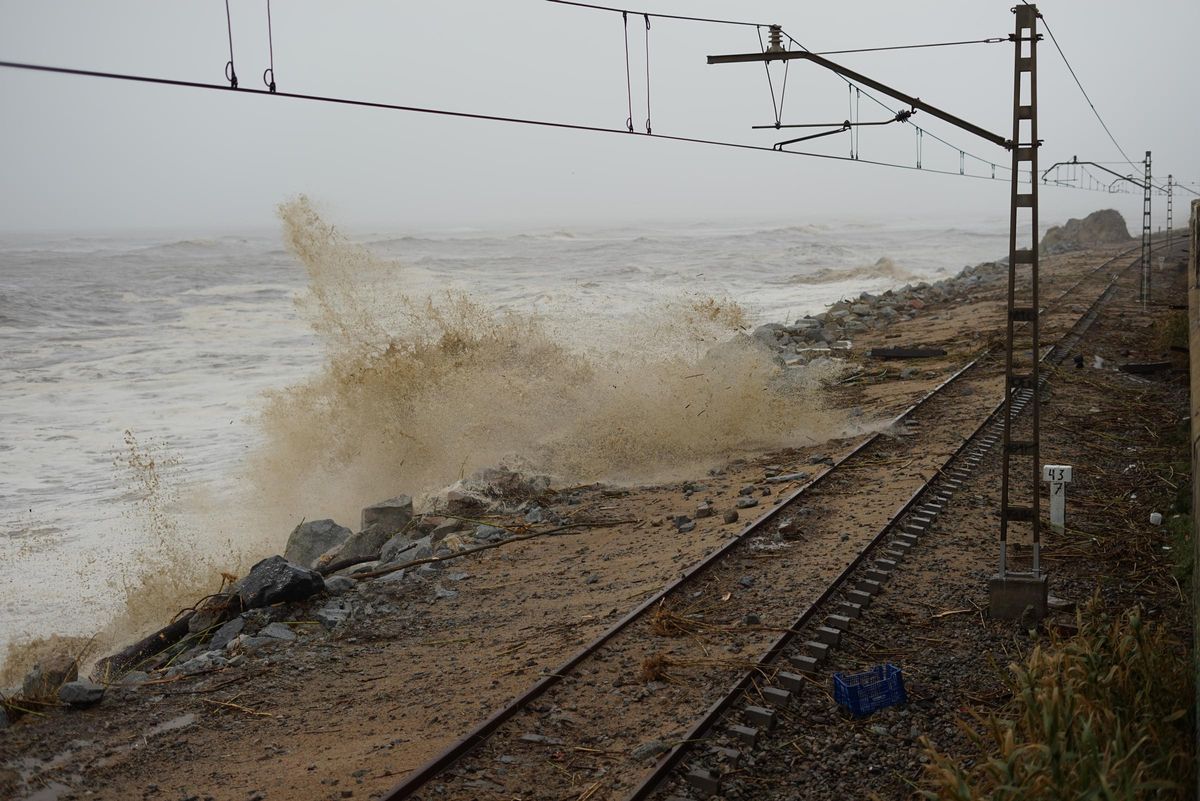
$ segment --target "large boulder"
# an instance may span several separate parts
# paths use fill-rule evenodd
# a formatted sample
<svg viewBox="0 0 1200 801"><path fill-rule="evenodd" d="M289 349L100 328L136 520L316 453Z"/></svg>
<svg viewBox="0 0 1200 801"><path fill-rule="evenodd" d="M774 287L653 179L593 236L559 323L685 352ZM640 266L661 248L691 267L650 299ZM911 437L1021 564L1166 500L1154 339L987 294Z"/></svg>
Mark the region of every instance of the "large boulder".
<svg viewBox="0 0 1200 801"><path fill-rule="evenodd" d="M271 605L276 603L302 600L324 589L322 575L314 570L290 562L278 554L258 562L236 586L237 591L244 608L249 609Z"/></svg>
<svg viewBox="0 0 1200 801"><path fill-rule="evenodd" d="M39 660L23 680L22 693L24 697L33 700L55 699L61 686L78 679L78 663L74 658L64 653L57 653Z"/></svg>
<svg viewBox="0 0 1200 801"><path fill-rule="evenodd" d="M1043 237L1040 249L1047 254L1051 254L1127 241L1130 237L1125 221L1118 211L1110 209L1093 212L1083 219L1069 219L1065 225L1050 228Z"/></svg>
<svg viewBox="0 0 1200 801"><path fill-rule="evenodd" d="M352 531L330 519L303 522L294 529L289 537L284 553L284 558L294 563L308 567L314 567L321 555L344 544L352 536Z"/></svg>
<svg viewBox="0 0 1200 801"><path fill-rule="evenodd" d="M405 530L413 519L413 502L411 497L406 495L401 495L372 505L363 509L361 515L361 529L377 528L385 531L389 534L394 534Z"/></svg>

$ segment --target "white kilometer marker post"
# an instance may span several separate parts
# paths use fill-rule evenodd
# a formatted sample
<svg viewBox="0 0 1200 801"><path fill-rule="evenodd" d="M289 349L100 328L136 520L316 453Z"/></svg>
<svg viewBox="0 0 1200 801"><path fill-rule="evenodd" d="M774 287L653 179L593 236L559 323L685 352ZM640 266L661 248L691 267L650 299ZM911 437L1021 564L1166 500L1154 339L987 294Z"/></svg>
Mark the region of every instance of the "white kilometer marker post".
<svg viewBox="0 0 1200 801"><path fill-rule="evenodd" d="M1059 535L1065 532L1065 508L1066 484L1072 483L1072 467L1068 465L1043 465L1043 480L1050 484L1050 524Z"/></svg>

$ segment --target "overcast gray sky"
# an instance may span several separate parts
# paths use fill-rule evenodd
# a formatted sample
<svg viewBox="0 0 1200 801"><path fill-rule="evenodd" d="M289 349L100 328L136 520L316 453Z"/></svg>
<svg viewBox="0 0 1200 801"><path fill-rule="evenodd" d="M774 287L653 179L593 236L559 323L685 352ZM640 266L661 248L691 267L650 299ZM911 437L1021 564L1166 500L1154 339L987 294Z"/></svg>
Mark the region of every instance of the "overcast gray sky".
<svg viewBox="0 0 1200 801"><path fill-rule="evenodd" d="M242 230L272 225L275 204L301 191L309 194L341 224L404 231L429 226L520 226L672 220L789 219L919 216L1007 220L1006 183L607 134L586 133L0 69L1 230ZM276 0L273 9L276 80L281 90L621 128L627 115L621 16L531 0L445 0L427 3ZM1195 0L1148 0L1135 5L1104 0L1051 0L1039 6L1113 134L1135 161L1152 149L1156 176L1200 181L1200 119L1194 53L1200 6ZM222 83L228 48L224 2L0 0L0 59ZM775 121L762 65L707 66L705 55L757 50L755 29L660 19L650 31L652 121L654 132L770 145L785 136L749 127ZM815 51L1006 36L1013 28L1012 0L873 0L831 2L641 0L632 9L777 23ZM1012 50L1006 43L833 57L852 67L1006 136L1011 126ZM1039 52L1041 163L1071 157L1111 162L1122 158L1099 126L1047 38ZM795 61L789 74L784 123L840 121L849 114L846 84L812 65ZM231 0L236 68L243 86L259 88L267 57L265 0ZM1042 194L1044 222L1112 205L1140 226L1141 197L1049 189ZM914 130L897 124L864 131L861 157L912 164L917 153ZM1007 164L1005 151L920 113L913 120L971 153ZM645 119L644 24L631 17L634 122L641 128ZM925 139L924 164L958 171L959 154ZM850 139L843 135L817 140L811 150L846 156ZM1177 194L1176 221L1184 219L1191 194ZM862 120L887 117L864 98ZM1155 199L1155 225L1165 222L1165 202Z"/></svg>

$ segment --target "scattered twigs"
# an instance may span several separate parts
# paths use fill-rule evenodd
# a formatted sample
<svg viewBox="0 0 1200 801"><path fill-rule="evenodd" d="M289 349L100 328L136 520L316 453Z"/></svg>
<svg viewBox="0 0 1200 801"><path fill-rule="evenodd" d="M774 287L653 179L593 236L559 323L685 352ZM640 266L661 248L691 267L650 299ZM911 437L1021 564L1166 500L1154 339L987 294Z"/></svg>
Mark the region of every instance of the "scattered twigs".
<svg viewBox="0 0 1200 801"><path fill-rule="evenodd" d="M605 528L634 523L634 520L611 520L603 521L574 523L542 531L533 532L508 538L443 556L435 556L387 566L375 570L354 574L350 577L359 580L374 578L421 565L448 561L517 542L544 537L572 535L582 533L579 529Z"/></svg>
<svg viewBox="0 0 1200 801"><path fill-rule="evenodd" d="M233 709L253 716L273 718L276 717L272 713L255 710L245 706L227 701L220 701L212 699L200 699L203 703L207 703L219 707Z"/></svg>
<svg viewBox="0 0 1200 801"><path fill-rule="evenodd" d="M930 619L939 619L955 615L964 614L969 614L975 611L974 609L956 609L952 610L948 610L932 615Z"/></svg>

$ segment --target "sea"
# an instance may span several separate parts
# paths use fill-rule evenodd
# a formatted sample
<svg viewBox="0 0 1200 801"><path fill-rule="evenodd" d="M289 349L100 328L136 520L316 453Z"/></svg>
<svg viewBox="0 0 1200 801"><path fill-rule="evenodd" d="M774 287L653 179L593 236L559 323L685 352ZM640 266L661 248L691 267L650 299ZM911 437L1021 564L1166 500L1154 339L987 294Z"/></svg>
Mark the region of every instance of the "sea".
<svg viewBox="0 0 1200 801"><path fill-rule="evenodd" d="M189 561L217 566L225 548L280 549L290 522L325 511L304 504L330 482L293 466L308 459L347 464L361 457L351 417L366 416L375 400L328 387L332 375L361 387L359 369L336 364L367 339L379 337L423 310L441 324L436 298L471 310L454 324L471 326L471 314L526 322L506 347L528 340L530 320L550 345L582 354L620 340L624 361L637 358L636 329L675 308L737 307L734 328L795 319L850 295L949 277L965 266L1001 257L1007 250L1006 220L990 219L935 226L922 221L737 224L702 222L634 226L343 232L318 217L255 233L175 235L0 234L0 651L49 634L88 637L120 617L133 594ZM447 394L472 400L455 413L454 435L509 397L523 397L513 416L493 429L471 429L482 460L490 453L478 441L510 431L521 411L543 408L526 394L553 394L560 413L582 408L578 397L543 382L544 370L497 394L430 363L422 350L424 373L436 373ZM253 478L267 471L280 482L311 486L282 515L277 529L242 538L237 513L268 502ZM381 420L414 415L402 437L439 425L399 395L416 380L407 374L379 394ZM184 600L166 597L112 636L130 636L157 616L164 623ZM258 461L273 438L302 435L311 439ZM518 451L529 432L517 426L505 447ZM371 336L346 344L350 326L373 328ZM381 273L401 300L378 296ZM355 291L370 295L374 305L347 305ZM398 452L394 436L376 447L380 454ZM616 412L581 409L601 424ZM376 456L368 472L376 477L390 468ZM318 261L338 260L335 282ZM347 497L346 510L378 498ZM590 447L574 433L572 449Z"/></svg>

